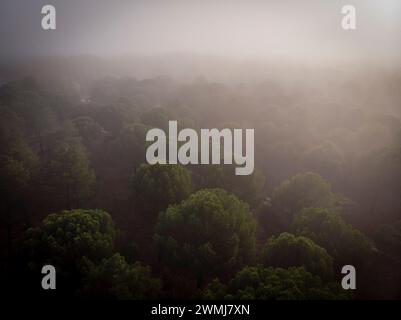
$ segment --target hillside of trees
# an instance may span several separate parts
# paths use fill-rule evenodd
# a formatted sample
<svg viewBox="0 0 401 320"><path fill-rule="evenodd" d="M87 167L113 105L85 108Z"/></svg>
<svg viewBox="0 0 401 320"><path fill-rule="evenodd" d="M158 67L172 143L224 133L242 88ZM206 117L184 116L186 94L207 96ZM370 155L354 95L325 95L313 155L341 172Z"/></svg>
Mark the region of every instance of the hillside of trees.
<svg viewBox="0 0 401 320"><path fill-rule="evenodd" d="M0 87L0 276L10 295L122 299L190 298L203 299L401 299L401 120L400 73L373 72L349 77L336 70L313 70L316 80L309 74L298 73L296 79L289 81L290 75L268 76L265 80L218 82L196 74L192 79L178 79L163 75L146 78L107 76L103 69L98 77L82 70L67 68L55 71L49 66L51 75L29 70L3 82ZM169 120L177 120L180 128L255 128L255 171L250 176L236 176L232 165L149 165L146 161L146 132L152 128L167 129ZM46 264L54 265L57 271L57 291L44 291L41 287L41 267ZM354 265L357 273L357 290L341 289L343 265Z"/></svg>

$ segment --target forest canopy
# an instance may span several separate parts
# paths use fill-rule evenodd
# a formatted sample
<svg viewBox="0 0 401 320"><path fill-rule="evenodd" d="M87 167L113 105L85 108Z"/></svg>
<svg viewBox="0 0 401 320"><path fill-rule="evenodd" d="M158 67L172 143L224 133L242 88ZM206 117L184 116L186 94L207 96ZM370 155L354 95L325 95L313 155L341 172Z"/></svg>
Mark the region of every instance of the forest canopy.
<svg viewBox="0 0 401 320"><path fill-rule="evenodd" d="M124 299L185 298L228 299L400 299L401 267L401 201L401 126L399 104L400 73L383 70L299 68L265 64L266 72L262 78L244 74L243 81L225 81L195 73L191 79L162 75L145 78L125 76L109 71L93 57L91 67L77 58L55 59L60 69L45 68L29 77L20 68L22 76L0 83L0 262L3 280L12 295L20 295L14 288L24 286L25 295L48 295L40 287L41 267L46 264L53 264L57 271L57 297ZM235 176L233 165L148 164L146 160L146 133L153 128L167 129L170 120L176 120L178 128L218 128L253 128L255 135L255 170L248 176ZM341 287L343 265L354 265L357 273L357 289L348 291Z"/></svg>

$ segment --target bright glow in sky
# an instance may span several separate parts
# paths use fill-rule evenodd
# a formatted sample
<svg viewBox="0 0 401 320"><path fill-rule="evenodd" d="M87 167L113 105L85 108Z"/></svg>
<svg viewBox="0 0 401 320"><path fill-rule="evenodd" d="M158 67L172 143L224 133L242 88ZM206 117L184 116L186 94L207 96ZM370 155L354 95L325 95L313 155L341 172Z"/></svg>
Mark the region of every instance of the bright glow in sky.
<svg viewBox="0 0 401 320"><path fill-rule="evenodd" d="M341 6L349 3L342 0L236 0L163 0L120 0L116 1L98 0L51 0L57 10L57 31L45 32L40 29L40 9L46 2L42 0L2 0L0 4L0 38L2 42L2 55L51 54L160 54L168 52L188 52L192 53L226 55L238 57L257 57L284 56L313 59L354 56L386 60L399 59L401 51L401 0L352 0L357 9L357 31L347 32L341 29Z"/></svg>

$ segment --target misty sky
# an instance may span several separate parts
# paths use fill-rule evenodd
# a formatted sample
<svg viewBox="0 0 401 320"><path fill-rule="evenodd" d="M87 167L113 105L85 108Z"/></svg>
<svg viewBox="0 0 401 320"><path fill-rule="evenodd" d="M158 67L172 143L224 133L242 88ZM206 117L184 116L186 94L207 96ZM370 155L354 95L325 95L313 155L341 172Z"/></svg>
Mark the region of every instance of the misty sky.
<svg viewBox="0 0 401 320"><path fill-rule="evenodd" d="M232 0L228 1L216 0L180 1L158 0L108 0L0 0L0 57L17 57L29 55L80 54L112 55L129 54L160 54L177 52L263 58L273 56L298 57L311 59L354 56L363 58L367 57L385 61L399 61L401 54L401 0L349 0L345 1L331 0ZM343 31L340 24L342 16L340 7L345 4L354 4L357 9L357 31ZM41 26L41 7L46 4L53 4L57 11L57 31L42 31Z"/></svg>

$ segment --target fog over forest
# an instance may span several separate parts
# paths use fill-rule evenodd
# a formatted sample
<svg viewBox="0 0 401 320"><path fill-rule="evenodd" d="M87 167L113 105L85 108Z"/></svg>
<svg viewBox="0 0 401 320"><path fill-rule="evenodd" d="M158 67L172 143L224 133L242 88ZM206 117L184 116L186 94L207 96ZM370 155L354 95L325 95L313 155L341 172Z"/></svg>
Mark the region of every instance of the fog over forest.
<svg viewBox="0 0 401 320"><path fill-rule="evenodd" d="M0 274L11 297L21 295L14 283L24 287L24 296L129 299L171 298L176 299L401 299L401 14L400 0L355 0L357 30L344 30L341 26L343 1L301 1L279 0L204 1L52 0L57 13L57 30L41 30L41 9L48 1L1 0L0 7L0 139ZM232 165L149 165L146 160L146 133L153 128L167 129L169 120L177 120L179 128L255 129L255 171L249 176L235 176ZM42 265L54 264L58 273L56 293L45 292L39 287ZM357 269L357 290L344 290L341 286L341 267L352 264Z"/></svg>

